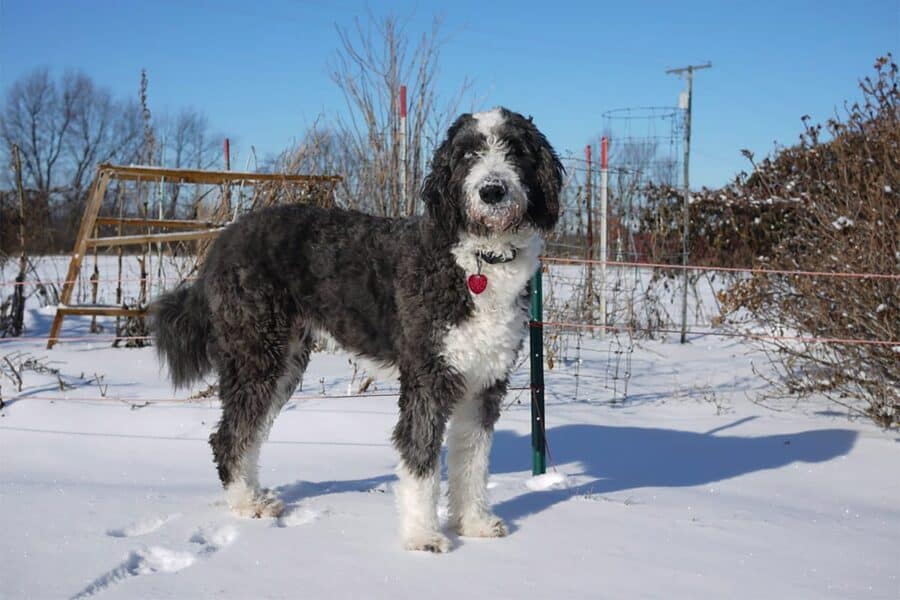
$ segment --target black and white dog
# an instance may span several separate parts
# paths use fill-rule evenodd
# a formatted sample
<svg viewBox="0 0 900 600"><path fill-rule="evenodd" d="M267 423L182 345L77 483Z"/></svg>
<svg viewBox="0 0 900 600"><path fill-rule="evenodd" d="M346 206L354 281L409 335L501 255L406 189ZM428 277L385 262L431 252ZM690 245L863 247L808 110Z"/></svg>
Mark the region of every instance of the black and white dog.
<svg viewBox="0 0 900 600"><path fill-rule="evenodd" d="M400 375L399 418L392 440L400 455L397 492L404 546L411 550L448 551L451 542L440 531L437 513L440 472L440 450L448 421L449 525L461 536L500 537L508 533L504 522L490 511L486 491L490 442L510 373L526 332L529 280L537 268L543 235L557 222L563 168L554 150L529 118L502 108L460 116L435 154L423 191L426 214L420 218L386 219L346 210L329 210L297 205L276 207L248 214L226 229L214 243L195 283L162 296L152 307L157 346L177 387L189 384L213 369L218 373L223 416L210 441L231 510L246 517L278 516L283 505L270 491L259 489L257 459L273 420L294 391L306 367L316 335L325 332L350 351L398 368Z"/></svg>

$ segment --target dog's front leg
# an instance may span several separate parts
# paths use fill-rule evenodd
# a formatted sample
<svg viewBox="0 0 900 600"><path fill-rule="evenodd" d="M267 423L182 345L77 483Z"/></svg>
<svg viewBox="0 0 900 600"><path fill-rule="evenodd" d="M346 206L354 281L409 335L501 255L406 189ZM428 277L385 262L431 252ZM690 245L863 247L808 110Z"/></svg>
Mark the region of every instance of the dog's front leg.
<svg viewBox="0 0 900 600"><path fill-rule="evenodd" d="M437 502L439 497L440 467L440 451L446 423L459 392L459 386L453 381L441 376L425 378L421 375L407 376L401 374L400 417L393 435L393 441L400 454L401 459L397 471L399 481L395 489L400 517L401 535L405 549L438 552L447 552L450 548L450 540L440 531L437 513Z"/></svg>
<svg viewBox="0 0 900 600"><path fill-rule="evenodd" d="M455 407L451 418L448 439L449 509L450 525L460 536L475 537L504 537L508 531L504 521L492 513L487 495L488 465L494 425L499 415L501 402L506 392L507 384L503 379L482 392L469 395Z"/></svg>

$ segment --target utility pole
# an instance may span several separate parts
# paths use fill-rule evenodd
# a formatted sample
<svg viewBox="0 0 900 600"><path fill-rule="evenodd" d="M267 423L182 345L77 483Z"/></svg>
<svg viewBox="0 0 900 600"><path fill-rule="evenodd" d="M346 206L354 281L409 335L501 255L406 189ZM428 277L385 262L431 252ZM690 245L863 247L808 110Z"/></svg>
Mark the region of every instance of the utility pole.
<svg viewBox="0 0 900 600"><path fill-rule="evenodd" d="M689 208L689 169L692 105L692 83L694 71L713 67L708 60L705 64L688 66L666 70L666 74L673 74L684 77L687 82L686 100L679 104L685 111L684 134L683 183L683 230L682 253L683 279L682 302L681 344L686 343L687 314L688 274Z"/></svg>

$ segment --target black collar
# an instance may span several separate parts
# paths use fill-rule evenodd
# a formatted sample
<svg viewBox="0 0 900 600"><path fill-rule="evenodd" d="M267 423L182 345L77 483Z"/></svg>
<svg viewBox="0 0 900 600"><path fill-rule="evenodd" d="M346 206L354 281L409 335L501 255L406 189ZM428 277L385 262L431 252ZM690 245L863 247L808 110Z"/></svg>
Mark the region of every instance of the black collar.
<svg viewBox="0 0 900 600"><path fill-rule="evenodd" d="M477 251L475 254L477 259L482 260L486 263L493 265L507 263L511 262L517 258L517 249L511 246L511 254L496 254L492 252L482 251Z"/></svg>

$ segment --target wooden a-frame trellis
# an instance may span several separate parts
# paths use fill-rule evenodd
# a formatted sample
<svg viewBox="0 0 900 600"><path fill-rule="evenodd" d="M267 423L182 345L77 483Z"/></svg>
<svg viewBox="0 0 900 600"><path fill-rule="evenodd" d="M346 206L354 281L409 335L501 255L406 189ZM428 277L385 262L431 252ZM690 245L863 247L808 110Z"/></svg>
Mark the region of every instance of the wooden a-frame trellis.
<svg viewBox="0 0 900 600"><path fill-rule="evenodd" d="M49 333L47 348L51 349L58 340L64 317L70 315L80 315L138 317L145 315L146 309L107 305L85 305L73 306L69 304L88 248L139 245L154 243L200 240L215 237L224 227L225 223L190 220L99 216L105 194L111 180L128 181L224 185L244 183L250 185L267 182L336 185L342 178L331 175L293 175L273 173L255 173L162 168L143 166L120 166L103 164L98 167L96 176L91 186L84 214L80 225L56 314ZM145 229L178 229L183 231L102 237L91 237L99 225L118 225L122 228L138 226Z"/></svg>

